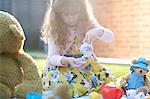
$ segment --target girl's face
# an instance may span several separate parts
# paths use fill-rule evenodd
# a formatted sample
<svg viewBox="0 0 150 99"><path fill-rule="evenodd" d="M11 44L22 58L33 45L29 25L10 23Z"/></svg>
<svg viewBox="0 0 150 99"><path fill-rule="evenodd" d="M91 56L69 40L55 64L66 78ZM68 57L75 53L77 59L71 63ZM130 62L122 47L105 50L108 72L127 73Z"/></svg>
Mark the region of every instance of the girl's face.
<svg viewBox="0 0 150 99"><path fill-rule="evenodd" d="M82 0L55 0L54 3L53 8L55 12L56 12L58 16L63 22L64 23L69 26L76 26L79 20L80 20L80 16L83 9L83 5L84 6L82 2L84 1ZM58 2L55 2L56 1Z"/></svg>
<svg viewBox="0 0 150 99"><path fill-rule="evenodd" d="M63 12L62 17L62 19L64 23L70 26L75 26L78 22L78 21L80 14L79 13L65 14Z"/></svg>

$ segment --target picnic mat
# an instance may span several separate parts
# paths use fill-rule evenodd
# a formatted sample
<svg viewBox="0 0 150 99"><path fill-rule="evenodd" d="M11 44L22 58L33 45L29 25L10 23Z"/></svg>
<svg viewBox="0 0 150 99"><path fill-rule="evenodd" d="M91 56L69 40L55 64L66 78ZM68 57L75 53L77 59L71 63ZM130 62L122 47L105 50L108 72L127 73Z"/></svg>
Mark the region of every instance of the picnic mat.
<svg viewBox="0 0 150 99"><path fill-rule="evenodd" d="M44 91L42 95L42 99L48 99L49 96L53 96L53 95L52 91ZM74 99L89 99L89 96L81 96L83 97L75 98L71 98Z"/></svg>

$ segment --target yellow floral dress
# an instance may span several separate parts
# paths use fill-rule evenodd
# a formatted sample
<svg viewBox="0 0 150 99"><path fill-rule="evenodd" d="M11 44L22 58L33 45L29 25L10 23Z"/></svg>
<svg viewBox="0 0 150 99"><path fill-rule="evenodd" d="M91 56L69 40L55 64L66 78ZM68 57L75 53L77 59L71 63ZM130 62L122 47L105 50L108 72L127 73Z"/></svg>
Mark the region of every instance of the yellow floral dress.
<svg viewBox="0 0 150 99"><path fill-rule="evenodd" d="M49 90L51 86L55 85L57 83L63 83L65 84L71 89L72 93L72 97L79 97L85 95L94 90L95 91L99 91L102 83L105 84L109 83L111 81L115 81L115 79L114 77L109 70L105 69L101 64L97 62L92 60L88 60L84 69L78 70L69 64L65 66L56 66L50 65L52 66L43 69L42 79L43 81L43 89L45 90ZM68 57L80 57L82 56L78 48L77 50L76 44L80 42L81 40L78 38L80 37L75 37L74 41L71 48L70 48L71 50L66 54L69 54ZM70 56L71 55L73 56Z"/></svg>

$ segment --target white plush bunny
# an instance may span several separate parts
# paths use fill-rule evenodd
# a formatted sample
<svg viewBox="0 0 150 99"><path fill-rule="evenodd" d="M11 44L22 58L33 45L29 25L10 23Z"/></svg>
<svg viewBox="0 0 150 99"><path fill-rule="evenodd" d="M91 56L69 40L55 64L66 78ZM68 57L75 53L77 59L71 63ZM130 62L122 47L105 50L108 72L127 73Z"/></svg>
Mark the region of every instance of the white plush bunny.
<svg viewBox="0 0 150 99"><path fill-rule="evenodd" d="M84 55L81 57L83 61L85 61L91 58L93 49L93 46L92 45L87 43L83 43L79 49L80 49L80 52Z"/></svg>
<svg viewBox="0 0 150 99"><path fill-rule="evenodd" d="M79 63L78 61L79 64L76 65L82 65L86 63L86 61L90 59L92 55L93 47L92 45L87 43L83 43L80 47L79 49L80 51L83 55L81 58L78 58Z"/></svg>

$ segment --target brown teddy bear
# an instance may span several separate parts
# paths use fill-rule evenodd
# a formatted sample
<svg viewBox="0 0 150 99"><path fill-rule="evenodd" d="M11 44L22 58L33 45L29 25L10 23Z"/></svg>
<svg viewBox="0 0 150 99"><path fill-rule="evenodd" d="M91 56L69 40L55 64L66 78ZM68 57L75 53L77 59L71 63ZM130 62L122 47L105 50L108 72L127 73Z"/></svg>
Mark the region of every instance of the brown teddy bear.
<svg viewBox="0 0 150 99"><path fill-rule="evenodd" d="M149 93L150 91L150 81L147 76L148 70L149 64L150 66L150 61L149 61L144 58L141 57L137 59L132 61L132 64L130 68L131 72L132 73L126 74L123 78L122 76L121 84L124 88L125 87L126 90L136 90L136 94L141 93L139 92L143 92L145 95Z"/></svg>
<svg viewBox="0 0 150 99"><path fill-rule="evenodd" d="M37 92L41 93L42 91L42 84L41 79L38 72L37 66L34 60L28 54L23 51L23 47L25 39L24 33L22 28L16 18L6 12L0 11L0 99L10 99L10 97L15 96L20 99L21 97L21 99L25 98L26 93L29 92Z"/></svg>

